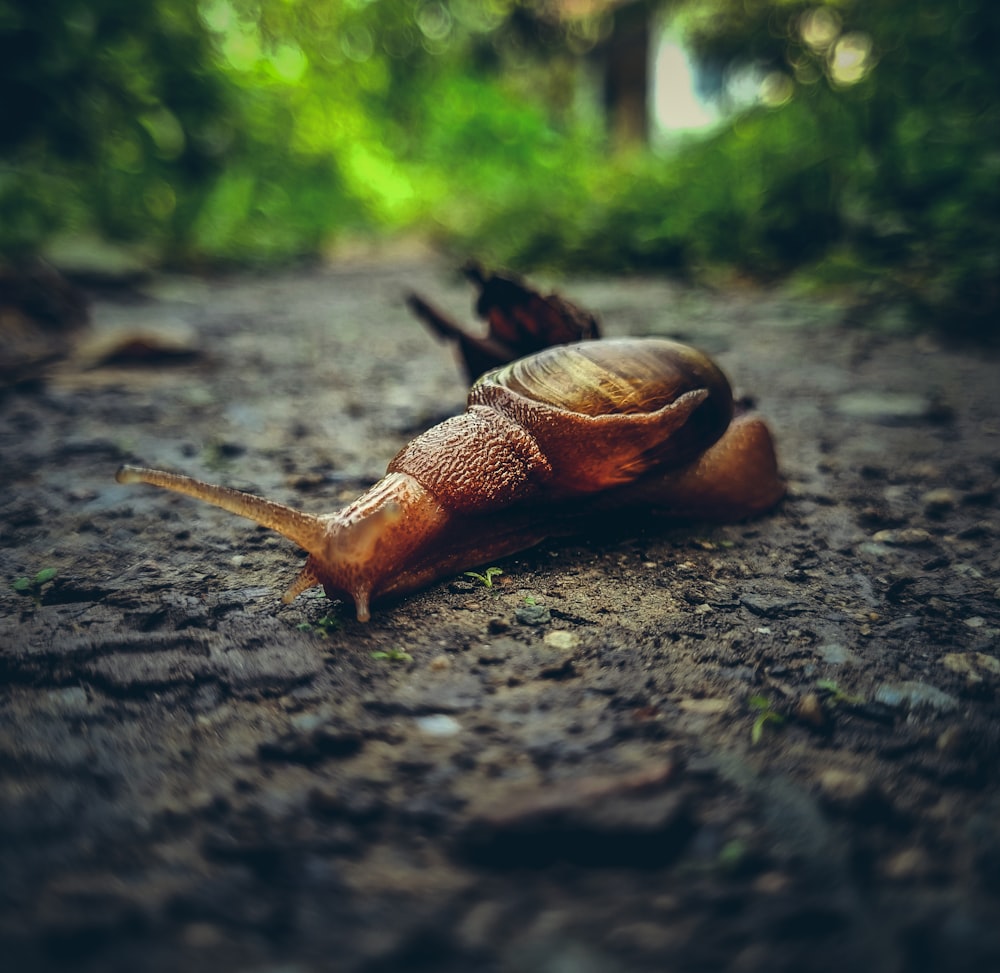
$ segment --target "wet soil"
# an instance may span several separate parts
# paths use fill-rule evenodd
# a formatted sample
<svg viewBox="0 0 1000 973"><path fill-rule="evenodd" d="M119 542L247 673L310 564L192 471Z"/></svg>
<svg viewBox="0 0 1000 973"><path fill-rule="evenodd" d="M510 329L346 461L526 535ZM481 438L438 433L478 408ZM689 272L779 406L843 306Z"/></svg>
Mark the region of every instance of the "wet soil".
<svg viewBox="0 0 1000 973"><path fill-rule="evenodd" d="M421 259L206 280L158 277L131 291L96 296L91 313L98 338L152 331L164 352L139 365L88 352L62 364L43 386L0 399L0 944L6 970L484 971L500 973L839 970L982 970L1000 968L1000 511L1000 372L996 355L898 331L852 327L847 306L759 290L709 294L654 280L566 280L559 289L601 316L606 334L670 334L708 349L773 426L790 495L777 511L749 524L641 527L555 541L498 562L492 586L463 575L376 610L368 625L313 591L286 607L279 599L303 561L292 544L243 520L179 496L113 482L122 461L175 469L322 512L337 508L375 480L404 441L463 405L465 390L457 364L406 312L403 294L414 288L461 319L471 319L469 291L442 263Z"/></svg>

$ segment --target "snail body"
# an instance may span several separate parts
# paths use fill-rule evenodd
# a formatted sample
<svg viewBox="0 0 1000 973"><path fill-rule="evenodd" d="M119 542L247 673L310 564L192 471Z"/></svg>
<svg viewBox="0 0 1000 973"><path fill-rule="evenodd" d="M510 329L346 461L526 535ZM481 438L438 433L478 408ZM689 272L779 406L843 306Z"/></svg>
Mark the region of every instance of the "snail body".
<svg viewBox="0 0 1000 973"><path fill-rule="evenodd" d="M655 515L729 521L744 519L772 507L784 493L769 430L758 417L735 415L729 382L710 358L692 348L664 339L619 339L553 347L487 373L472 386L466 411L433 427L404 446L390 462L385 476L341 512L315 516L259 497L167 472L128 467L118 470L118 482L152 484L207 501L283 534L308 552L307 563L283 599L288 602L309 588L321 584L330 598L349 596L361 621L369 620L371 599L415 590L435 580L529 547L550 536L572 532L594 517L629 510Z"/></svg>

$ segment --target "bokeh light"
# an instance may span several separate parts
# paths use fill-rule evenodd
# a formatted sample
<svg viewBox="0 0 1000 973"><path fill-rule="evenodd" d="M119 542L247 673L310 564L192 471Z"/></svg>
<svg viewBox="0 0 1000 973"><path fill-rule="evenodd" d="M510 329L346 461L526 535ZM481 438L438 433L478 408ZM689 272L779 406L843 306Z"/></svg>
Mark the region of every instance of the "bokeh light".
<svg viewBox="0 0 1000 973"><path fill-rule="evenodd" d="M829 72L835 83L846 86L858 83L869 73L873 65L873 46L871 37L865 32L851 32L843 35L834 44L829 60Z"/></svg>

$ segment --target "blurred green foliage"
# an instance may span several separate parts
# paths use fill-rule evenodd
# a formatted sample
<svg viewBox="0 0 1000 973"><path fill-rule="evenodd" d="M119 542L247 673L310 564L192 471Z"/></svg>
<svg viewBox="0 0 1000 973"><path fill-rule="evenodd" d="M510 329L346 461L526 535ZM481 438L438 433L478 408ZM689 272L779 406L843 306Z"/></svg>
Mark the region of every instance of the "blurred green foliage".
<svg viewBox="0 0 1000 973"><path fill-rule="evenodd" d="M995 325L1000 293L1000 104L993 46L1000 24L1000 8L986 0L687 0L648 5L671 14L703 65L750 68L769 94L709 131L658 151L611 146L594 90L595 55L614 27L608 5L531 0L169 0L144 5L118 0L0 0L0 255L23 256L58 234L89 233L142 244L167 263L265 262L314 254L345 238L413 232L524 270L545 266L694 273L721 265L766 277L808 268L811 281L863 283L873 296L903 297L922 312L969 327ZM569 8L589 7L588 16L562 15Z"/></svg>

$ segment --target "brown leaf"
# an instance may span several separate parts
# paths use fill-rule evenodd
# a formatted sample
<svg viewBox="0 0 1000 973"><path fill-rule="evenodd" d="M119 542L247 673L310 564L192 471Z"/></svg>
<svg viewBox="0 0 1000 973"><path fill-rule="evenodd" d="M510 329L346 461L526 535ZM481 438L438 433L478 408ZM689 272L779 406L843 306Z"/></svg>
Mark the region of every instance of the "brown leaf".
<svg viewBox="0 0 1000 973"><path fill-rule="evenodd" d="M490 369L551 346L600 338L598 318L556 294L544 296L516 277L485 273L479 264L471 262L463 268L464 274L481 290L475 306L477 315L488 323L488 333L482 337L472 334L416 294L410 294L407 299L409 307L437 337L456 343L470 383Z"/></svg>

